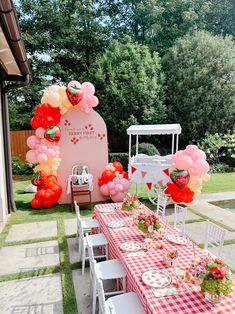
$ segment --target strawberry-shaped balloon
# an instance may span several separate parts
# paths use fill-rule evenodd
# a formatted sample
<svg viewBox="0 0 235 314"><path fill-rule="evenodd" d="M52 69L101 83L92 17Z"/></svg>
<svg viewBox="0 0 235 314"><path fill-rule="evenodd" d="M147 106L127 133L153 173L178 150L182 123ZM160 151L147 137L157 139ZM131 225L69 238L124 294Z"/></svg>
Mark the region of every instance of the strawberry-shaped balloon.
<svg viewBox="0 0 235 314"><path fill-rule="evenodd" d="M66 93L69 100L72 105L74 106L78 105L78 104L81 100L83 97L83 93L82 88L79 87L74 84L73 86L70 86L66 88Z"/></svg>
<svg viewBox="0 0 235 314"><path fill-rule="evenodd" d="M45 185L46 181L46 175L45 171L39 171L41 172L36 172L34 175L33 179L32 180L32 184L38 187L43 186Z"/></svg>
<svg viewBox="0 0 235 314"><path fill-rule="evenodd" d="M60 128L57 126L50 126L52 127L48 127L44 133L44 138L49 141L52 142L58 142L60 140L61 134Z"/></svg>
<svg viewBox="0 0 235 314"><path fill-rule="evenodd" d="M173 183L180 189L184 189L188 184L190 179L190 175L189 175L188 171L184 170L180 170L176 168L170 173L170 177Z"/></svg>

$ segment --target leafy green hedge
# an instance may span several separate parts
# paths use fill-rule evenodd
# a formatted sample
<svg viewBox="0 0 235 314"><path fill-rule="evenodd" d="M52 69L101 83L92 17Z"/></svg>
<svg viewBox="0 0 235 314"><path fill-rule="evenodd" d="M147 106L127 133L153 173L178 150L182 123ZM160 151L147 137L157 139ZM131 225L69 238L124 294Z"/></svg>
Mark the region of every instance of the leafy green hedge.
<svg viewBox="0 0 235 314"><path fill-rule="evenodd" d="M27 162L23 161L18 157L12 157L12 173L15 175L28 175L33 174L33 166L30 166Z"/></svg>

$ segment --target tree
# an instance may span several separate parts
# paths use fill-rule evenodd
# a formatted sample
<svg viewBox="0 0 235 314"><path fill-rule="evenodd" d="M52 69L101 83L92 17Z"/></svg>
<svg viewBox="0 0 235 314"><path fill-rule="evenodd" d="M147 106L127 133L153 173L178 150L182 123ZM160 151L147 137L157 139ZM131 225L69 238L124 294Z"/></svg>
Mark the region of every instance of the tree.
<svg viewBox="0 0 235 314"><path fill-rule="evenodd" d="M183 128L183 137L185 141L197 141L203 138L206 132L213 133L220 132L225 133L232 128L234 124L235 104L235 46L230 37L213 36L203 31L198 31L192 36L188 35L183 38L178 40L175 44L164 57L162 61L166 77L166 103L170 121L180 123Z"/></svg>
<svg viewBox="0 0 235 314"><path fill-rule="evenodd" d="M88 70L97 57L106 47L108 38L106 25L101 23L100 17L102 13L97 1L87 0L53 0L49 1L43 0L20 0L18 8L21 28L33 75L33 80L27 88L18 91L10 98L11 127L15 129L22 128L27 128L32 110L37 103L40 102L42 91L45 87L59 81L67 83L72 79L80 79L82 74ZM18 117L22 117L20 121Z"/></svg>
<svg viewBox="0 0 235 314"><path fill-rule="evenodd" d="M101 57L96 62L90 72L89 79L96 85L96 92L100 101L100 106L96 108L104 117L108 127L111 132L118 134L126 132L126 128L132 124L151 123L160 123L164 121L165 117L165 108L163 104L163 94L162 87L163 77L161 71L160 61L157 53L151 55L147 47L132 42L127 36L123 42L114 41Z"/></svg>

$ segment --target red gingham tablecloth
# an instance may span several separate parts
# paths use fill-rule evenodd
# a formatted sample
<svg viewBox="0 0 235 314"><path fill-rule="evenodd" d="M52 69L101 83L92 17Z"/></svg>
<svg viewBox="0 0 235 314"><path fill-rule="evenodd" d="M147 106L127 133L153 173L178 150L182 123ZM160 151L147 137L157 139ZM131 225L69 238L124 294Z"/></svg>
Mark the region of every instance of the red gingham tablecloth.
<svg viewBox="0 0 235 314"><path fill-rule="evenodd" d="M109 243L109 258L114 259L116 258L120 260L127 273L127 290L136 292L145 308L147 313L178 313L182 314L215 313L235 313L235 291L233 291L229 297L223 297L222 302L218 304L211 304L206 301L203 294L198 286L190 284L184 284L184 290L175 295L160 297L155 297L151 287L145 285L141 278L142 275L145 271L153 269L166 270L173 276L173 268L167 268L163 260L163 255L161 250L157 249L157 241L155 246L144 254L140 256L132 256L120 250L119 246L124 242L128 240L132 240L144 242L145 236L136 226L120 229L109 228L107 225L110 221L117 220L121 220L128 221L128 213L122 210L118 210L115 214L106 214L99 212L99 209L104 207L108 208L117 206L118 204L110 203L112 204L100 204L95 206L94 215L101 225L101 230L107 238ZM189 267L191 263L193 254L193 247L191 243L188 245L177 245L164 239L160 241L167 250L172 250L177 249L178 253L178 263L176 268L185 269ZM165 225L161 220L161 228L166 230L166 233L170 234L177 233L176 229L169 225ZM195 245L195 254L199 256L206 256L204 251ZM151 212L145 205L141 211Z"/></svg>

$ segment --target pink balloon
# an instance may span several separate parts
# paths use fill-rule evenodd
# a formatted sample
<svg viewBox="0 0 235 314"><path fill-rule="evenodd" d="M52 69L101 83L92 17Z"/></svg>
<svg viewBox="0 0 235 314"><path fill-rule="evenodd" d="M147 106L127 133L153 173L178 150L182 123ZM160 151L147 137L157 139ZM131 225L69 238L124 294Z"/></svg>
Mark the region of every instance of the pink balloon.
<svg viewBox="0 0 235 314"><path fill-rule="evenodd" d="M38 152L46 153L48 149L46 145L40 145L38 149L40 151Z"/></svg>
<svg viewBox="0 0 235 314"><path fill-rule="evenodd" d="M206 160L206 156L205 152L200 149L199 149L197 153L202 160Z"/></svg>
<svg viewBox="0 0 235 314"><path fill-rule="evenodd" d="M105 196L109 196L110 195L109 190L107 184L102 184L104 185L100 186L100 192Z"/></svg>
<svg viewBox="0 0 235 314"><path fill-rule="evenodd" d="M130 185L130 181L124 178L120 180L120 185L121 183L123 187L123 191L127 191L129 189Z"/></svg>
<svg viewBox="0 0 235 314"><path fill-rule="evenodd" d="M207 161L199 159L198 161L197 159L194 165L194 166L197 170L197 174L199 175L203 175L207 174L207 173L209 170L209 165Z"/></svg>
<svg viewBox="0 0 235 314"><path fill-rule="evenodd" d="M192 166L193 164L193 162L191 158L187 156L183 155L181 156L174 161L174 166L179 169L182 170L186 170Z"/></svg>
<svg viewBox="0 0 235 314"><path fill-rule="evenodd" d="M47 155L43 153L42 153L37 156L37 160L39 163L44 162L48 159Z"/></svg>
<svg viewBox="0 0 235 314"><path fill-rule="evenodd" d="M122 184L119 184L115 185L115 188L116 192L120 192L123 191L123 187Z"/></svg>
<svg viewBox="0 0 235 314"><path fill-rule="evenodd" d="M112 182L108 182L107 185L110 191L111 190L115 188L115 184L111 181Z"/></svg>
<svg viewBox="0 0 235 314"><path fill-rule="evenodd" d="M82 87L83 91L85 94L89 94L94 95L95 91L95 88L93 84L89 82L84 82L83 84L82 82Z"/></svg>
<svg viewBox="0 0 235 314"><path fill-rule="evenodd" d="M55 150L51 148L50 147L47 151L47 156L51 157L55 157L57 154Z"/></svg>
<svg viewBox="0 0 235 314"><path fill-rule="evenodd" d="M87 101L88 105L92 107L96 107L99 103L99 101L97 97L93 95L87 95Z"/></svg>
<svg viewBox="0 0 235 314"><path fill-rule="evenodd" d="M117 194L111 196L112 201L115 202L122 202L125 195L123 194L125 193L120 192L119 193L115 193Z"/></svg>
<svg viewBox="0 0 235 314"><path fill-rule="evenodd" d="M27 143L28 147L32 149L36 149L39 143L40 143L40 139L34 135L29 137L28 136Z"/></svg>
<svg viewBox="0 0 235 314"><path fill-rule="evenodd" d="M68 87L73 87L74 86L78 88L81 88L82 86L80 82L73 80L74 81L70 81L68 84Z"/></svg>
<svg viewBox="0 0 235 314"><path fill-rule="evenodd" d="M112 190L109 190L110 195L113 195L117 193L115 189L110 189Z"/></svg>
<svg viewBox="0 0 235 314"><path fill-rule="evenodd" d="M195 145L188 145L185 150L186 153L190 155L190 154L198 151L198 147Z"/></svg>
<svg viewBox="0 0 235 314"><path fill-rule="evenodd" d="M42 127L40 127L36 129L35 133L37 137L43 139L44 137L45 129Z"/></svg>
<svg viewBox="0 0 235 314"><path fill-rule="evenodd" d="M37 155L35 151L31 150L29 150L26 154L26 160L30 163L37 163Z"/></svg>
<svg viewBox="0 0 235 314"><path fill-rule="evenodd" d="M117 177L116 176L113 180L114 185L115 184L119 184L120 183L120 179Z"/></svg>

